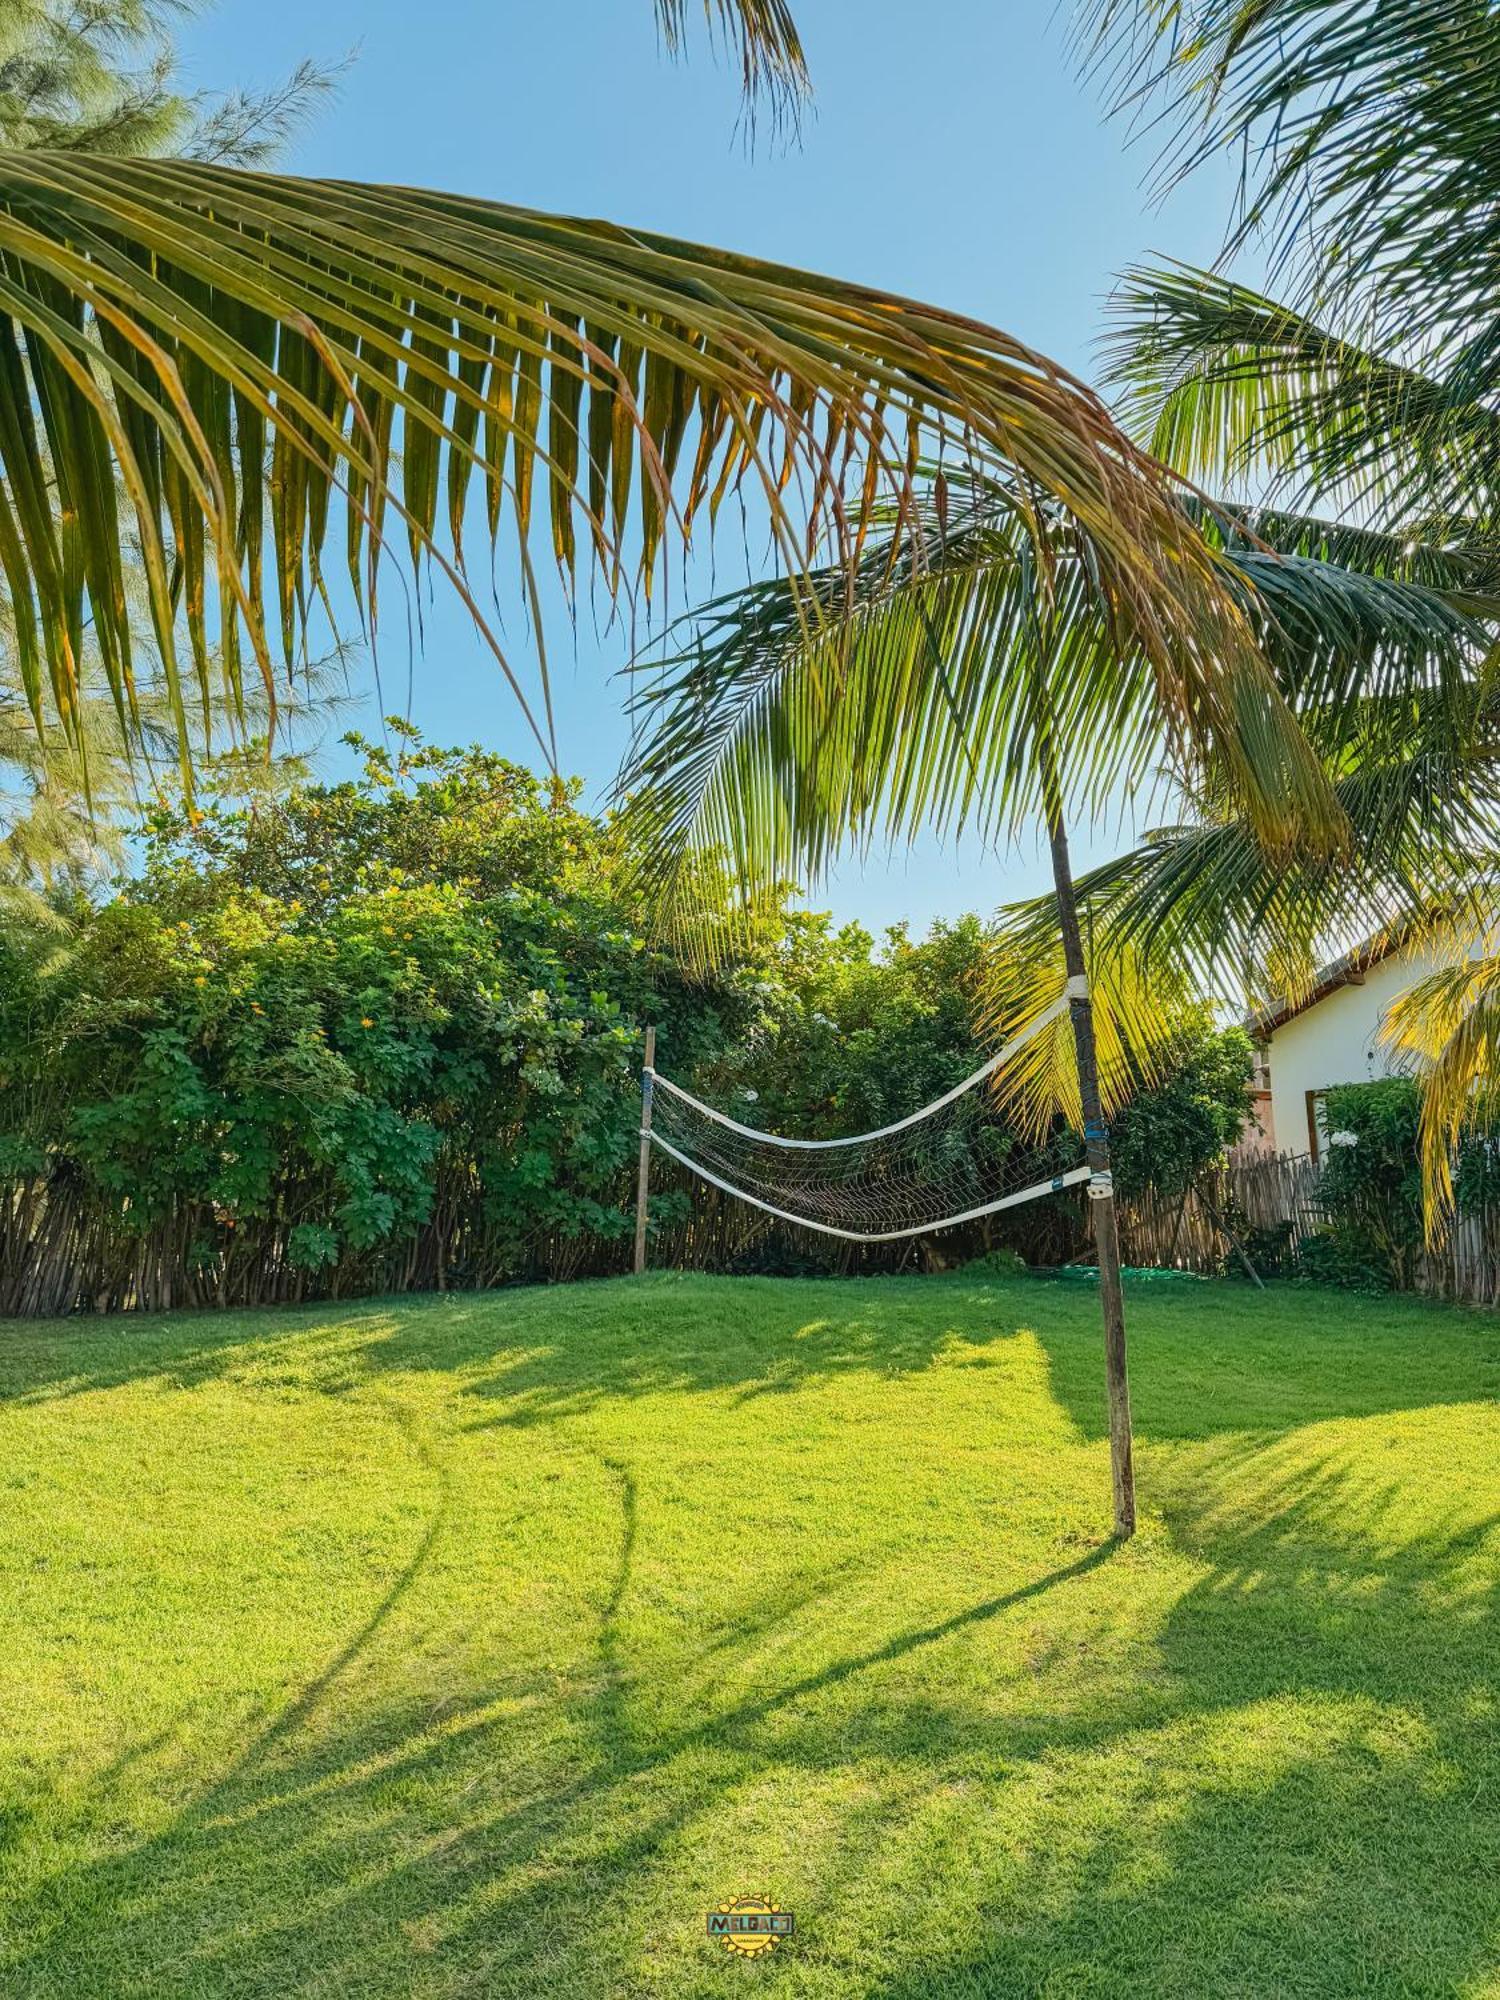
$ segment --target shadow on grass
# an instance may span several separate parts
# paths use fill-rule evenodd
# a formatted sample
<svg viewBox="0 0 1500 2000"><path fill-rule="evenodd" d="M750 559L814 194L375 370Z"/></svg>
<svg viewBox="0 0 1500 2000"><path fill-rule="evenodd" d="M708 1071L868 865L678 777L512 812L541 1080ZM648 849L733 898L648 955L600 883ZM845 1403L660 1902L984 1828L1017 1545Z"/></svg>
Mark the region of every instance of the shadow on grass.
<svg viewBox="0 0 1500 2000"><path fill-rule="evenodd" d="M154 1379L188 1388L225 1377L344 1394L393 1375L448 1374L474 1402L475 1422L519 1426L577 1415L603 1402L662 1393L737 1390L747 1403L855 1372L897 1378L926 1370L964 1342L999 1351L1020 1332L1034 1333L1046 1349L1055 1397L1085 1437L1108 1435L1096 1295L1086 1285L1028 1280L979 1284L960 1278L836 1281L662 1277L242 1314L0 1325L0 1400L34 1401ZM1410 1299L1358 1300L1309 1289L1208 1284L1186 1288L1140 1287L1128 1299L1136 1428L1154 1438L1197 1437L1223 1431L1275 1432L1318 1419L1396 1411L1413 1404L1418 1350L1422 1407L1500 1393L1500 1321Z"/></svg>
<svg viewBox="0 0 1500 2000"><path fill-rule="evenodd" d="M707 1902L764 1883L739 1879L748 1855L774 1850L795 1884L799 1939L754 1977L804 1993L928 2000L1018 1995L1472 1995L1495 1965L1500 1932L1496 1517L1477 1505L1412 1505L1426 1460L1385 1461L1381 1434L1324 1449L1307 1425L1479 1400L1500 1341L1485 1321L1278 1293L1263 1300L1218 1289L1132 1305L1137 1415L1166 1539L1121 1553L1104 1545L931 1618L893 1618L855 1646L836 1622L844 1571L787 1583L751 1562L733 1614L705 1632L684 1611L667 1652L638 1657L633 1607L653 1590L630 1463L604 1455L595 1624L562 1661L480 1650L428 1576L434 1549L463 1533L445 1489L383 1600L220 1773L156 1831L10 1877L0 1989L44 2000L554 1995L559 2000L717 1993L726 1974L700 1934ZM1028 1328L1044 1348L1053 1391L1086 1437L1103 1430L1094 1301L1065 1287L944 1281L900 1285L644 1284L313 1311L274 1319L175 1320L2 1336L5 1393L38 1399L134 1381L286 1383L334 1395L438 1370L455 1378L467 1425L504 1432L649 1393L727 1390L753 1401L844 1373L904 1376L933 1366L958 1340L982 1358ZM98 1775L85 1815L108 1829L124 1759ZM457 1665L437 1698L412 1657L445 1648ZM1158 1602L1154 1565L1171 1559L1184 1579ZM125 1755L151 1767L161 1738Z"/></svg>
<svg viewBox="0 0 1500 2000"><path fill-rule="evenodd" d="M1500 1735L1500 1513L1471 1517L1458 1507L1412 1534L1410 1491L1342 1461L1293 1467L1281 1448L1244 1441L1184 1455L1168 1479L1167 1508L1178 1542L1211 1568L1175 1606L1159 1637L1164 1677L1154 1697L1121 1707L1113 1740L1130 1758L1109 1763L1113 1794L1086 1841L1012 1871L999 1864L980 1878L976 1897L998 1921L963 1950L944 1949L864 1986L875 2000L973 2000L1004 1995L1486 1995L1500 1989ZM1237 1531L1231 1519L1247 1498L1264 1519Z"/></svg>
<svg viewBox="0 0 1500 2000"><path fill-rule="evenodd" d="M724 1878L754 1834L756 1802L789 1818L800 1937L762 1976L810 1992L917 2000L1003 1995L1460 1994L1493 1969L1500 1912L1500 1746L1496 1740L1496 1518L1453 1510L1412 1529L1400 1489L1350 1460L1299 1461L1288 1447L1214 1441L1161 1465L1173 1537L1198 1568L1139 1654L1112 1670L1077 1674L1077 1635L1147 1584L1150 1559L1104 1546L932 1623L901 1628L808 1672L771 1670L770 1686L664 1724L659 1666L649 1691L632 1672L625 1626L639 1538L630 1470L616 1462L618 1541L593 1645L598 1671L566 1679L541 1671L529 1687L470 1685L436 1715L392 1696L366 1704L338 1686L354 1659L382 1645L396 1686L402 1635L385 1628L421 1569L435 1522L386 1606L233 1767L156 1838L38 1885L18 1918L17 1993L130 2000L195 1995L695 1994L717 1992L724 1973L699 1936L706 1902L757 1883ZM1006 1629L1011 1613L1048 1620L1049 1649L1026 1663L971 1642ZM737 1640L745 1655L798 1603L749 1606Z"/></svg>
<svg viewBox="0 0 1500 2000"><path fill-rule="evenodd" d="M394 1586L341 1651L162 1836L47 1885L29 1912L12 1902L11 1921L39 1942L9 1959L22 1991L77 1994L278 1993L315 1990L404 1994L429 1951L458 1947L488 1992L534 1992L571 1930L585 1936L600 1905L629 1896L632 1881L677 1835L753 1771L784 1760L757 1738L787 1715L791 1759L815 1769L859 1755L850 1737L823 1742L811 1717L820 1696L1089 1575L1114 1553L1109 1543L1054 1571L917 1628L667 1732L638 1727L616 1618L628 1587L636 1530L634 1480L624 1467L608 1465L621 1480L621 1554L598 1628L599 1676L563 1700L562 1731L574 1752L536 1788L505 1784L527 1766L518 1728L496 1709L531 1706L477 1687L433 1724L397 1706L351 1718L346 1708L314 1726L340 1678L369 1649L423 1567L442 1522L435 1516ZM882 1752L930 1749L940 1701L882 1732ZM739 1643L750 1645L806 1604L801 1598L743 1622ZM329 1890L309 1904L305 1889L309 1859Z"/></svg>
<svg viewBox="0 0 1500 2000"><path fill-rule="evenodd" d="M180 1388L249 1375L267 1387L284 1380L338 1394L391 1374L434 1372L458 1375L475 1398L505 1403L507 1420L517 1424L569 1414L605 1399L675 1390L741 1388L749 1395L774 1393L843 1369L872 1369L894 1376L928 1366L962 1323L965 1296L918 1285L660 1278L620 1280L240 1313L0 1323L0 1400L36 1400L100 1390L154 1378Z"/></svg>

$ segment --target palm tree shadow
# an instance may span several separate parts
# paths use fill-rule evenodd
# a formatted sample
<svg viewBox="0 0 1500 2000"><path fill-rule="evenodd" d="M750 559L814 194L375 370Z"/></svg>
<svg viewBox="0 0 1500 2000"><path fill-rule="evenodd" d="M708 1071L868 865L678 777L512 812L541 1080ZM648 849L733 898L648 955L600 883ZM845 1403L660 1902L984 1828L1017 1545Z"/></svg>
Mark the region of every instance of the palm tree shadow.
<svg viewBox="0 0 1500 2000"><path fill-rule="evenodd" d="M476 1681L434 1727L402 1701L330 1711L329 1694L394 1607L380 1606L285 1714L173 1826L126 1854L83 1868L67 1886L66 1914L33 1958L13 1961L25 1991L174 1998L194 1991L439 1993L458 1964L476 1991L625 1990L647 1912L681 1895L675 1857L708 1843L726 1800L762 1785L855 1787L822 1851L807 1857L797 1948L812 1992L823 1962L849 1970L851 1912L868 1947L850 1990L882 2000L1133 1990L1192 2000L1206 1993L1344 1994L1351 1962L1372 1994L1472 1990L1488 1969L1487 1919L1500 1914L1489 1857L1500 1847L1500 1753L1481 1693L1496 1680L1498 1513L1457 1504L1413 1529L1401 1483L1335 1452L1306 1462L1278 1444L1214 1440L1184 1453L1165 1489L1173 1541L1201 1570L1155 1634L1155 1675L1112 1677L1079 1692L1064 1620L1053 1699L974 1706L945 1680L956 1639L1058 1595L1119 1558L1114 1544L735 1699L677 1727L655 1727L626 1650L640 1536L633 1469L612 1459L618 1542L601 1575L594 1672L561 1689L546 1676L505 1703ZM907 1896L892 1901L887 1854L935 1842L955 1855L930 1938ZM91 1949L104 1936L135 1983L100 1984ZM539 1757L531 1738L542 1702L565 1753ZM431 1525L394 1591L410 1591L430 1545ZM953 1947L967 1907L985 1914L974 1943ZM310 1856L322 1891L298 1900ZM683 1657L684 1681L711 1641Z"/></svg>
<svg viewBox="0 0 1500 2000"><path fill-rule="evenodd" d="M399 1703L321 1736L309 1726L346 1670L362 1655L419 1577L440 1526L436 1516L383 1600L295 1700L170 1827L136 1848L76 1871L60 1898L75 1920L49 1923L44 1945L11 1965L39 1991L97 1992L94 1946L106 1938L112 1961L139 1968L140 1984L109 1987L110 1995L185 1995L232 1973L237 1991L302 1992L284 1976L289 1959L314 1991L357 1955L365 1992L412 1992L412 1938L455 1931L452 1912L482 1890L486 1909L459 1927L499 1992L534 1987L539 1933L574 1950L593 1932L588 1913L628 1894L695 1821L720 1805L724 1772L776 1765L779 1755L757 1740L772 1718L1052 1592L1109 1561L1114 1545L1104 1545L1055 1570L787 1681L764 1696L736 1701L684 1727L657 1733L631 1722L632 1679L621 1649L620 1614L630 1589L637 1530L633 1474L619 1461L603 1461L618 1484L621 1541L597 1627L599 1674L567 1702L569 1737L592 1748L582 1764L530 1793L504 1783L519 1762L518 1738L482 1687L451 1707L434 1733ZM310 1851L320 1855L329 1890L310 1908L288 1889ZM565 1885L535 1862L557 1848L586 1853L586 1867ZM833 1737L800 1752L814 1765L846 1756ZM426 1822L429 1807L447 1818L440 1831ZM762 1637L765 1625L750 1620L746 1640Z"/></svg>
<svg viewBox="0 0 1500 2000"><path fill-rule="evenodd" d="M1113 1545L806 1667L765 1640L805 1629L820 1586L768 1587L723 1630L682 1629L667 1668L631 1663L632 1612L651 1585L632 1464L597 1452L611 1498L581 1666L541 1660L513 1673L501 1646L474 1652L468 1629L444 1634L457 1664L440 1714L412 1686L405 1657L415 1599L451 1508L445 1491L399 1576L322 1668L173 1822L129 1846L68 1865L26 1893L7 1970L27 1995L172 2000L194 1992L420 1994L642 1989L646 1926L680 1922L684 1854L711 1851L726 1801L763 1789L829 1798L826 1852L806 1855L802 1954L813 1989L823 1960L847 1968L850 1910L864 1911L858 1991L891 1999L1098 1992L1343 1994L1343 1970L1363 1953L1373 1993L1457 1993L1485 1973L1485 1923L1500 1923L1487 1857L1500 1850L1500 1756L1494 1741L1496 1515L1461 1499L1411 1519L1411 1490L1366 1443L1309 1453L1307 1423L1402 1411L1411 1403L1410 1321L1376 1324L1362 1383L1339 1331L1255 1379L1255 1323L1226 1320L1223 1365L1175 1303L1133 1317L1149 1490L1165 1511L1166 1546L1195 1576L1120 1671L1081 1672L1073 1619L1106 1616L1067 1588L1118 1556ZM738 1288L645 1286L628 1337L611 1334L619 1289L592 1287L577 1342L546 1337L545 1299L447 1304L397 1321L386 1307L299 1322L267 1356L230 1327L218 1348L181 1323L180 1366L287 1378L338 1395L425 1368L456 1374L482 1428L543 1421L612 1397L712 1384L744 1393L848 1370L930 1367L952 1329L997 1349L1025 1327L1041 1340L1059 1396L1087 1436L1103 1388L1095 1330L1047 1287L946 1284L904 1296L861 1286L795 1287L751 1336ZM954 1825L955 1892L973 1901L973 1937L879 1935L893 1901L883 1858L904 1839L919 1854ZM1044 1623L1022 1702L1000 1681L979 1701L951 1666L966 1639L1024 1608ZM1465 1326L1423 1360L1436 1403L1475 1400L1474 1352ZM1420 1965L1381 1926L1383 1904L1428 1955ZM164 1332L139 1373L160 1374L172 1350Z"/></svg>
<svg viewBox="0 0 1500 2000"><path fill-rule="evenodd" d="M1209 1283L1185 1288L1126 1285L1133 1416L1139 1437L1150 1440L1189 1440L1225 1433L1267 1438L1320 1420L1377 1415L1500 1394L1500 1348L1492 1318L1412 1297L1366 1299L1280 1282L1258 1293L1247 1285ZM1051 1391L1082 1434L1094 1440L1108 1437L1108 1417L1094 1293L1067 1282L1035 1284L1038 1302L1028 1320L1047 1356Z"/></svg>
<svg viewBox="0 0 1500 2000"><path fill-rule="evenodd" d="M1131 1754L1108 1761L1114 1790L1102 1794L1053 1749L1042 1757L1050 1781L1017 1815L1029 1863L981 1868L972 1891L988 1918L981 1941L956 1950L945 1944L869 1981L871 2000L962 2000L992 1993L1148 1992L1179 2000L1210 1994L1382 1995L1487 1993L1500 1961L1500 1897L1494 1870L1500 1831L1500 1512L1463 1493L1444 1509L1414 1509L1410 1483L1383 1475L1378 1460L1331 1452L1301 1464L1279 1443L1216 1440L1155 1467L1175 1543L1205 1567L1159 1633L1160 1698L1120 1707L1118 1740Z"/></svg>

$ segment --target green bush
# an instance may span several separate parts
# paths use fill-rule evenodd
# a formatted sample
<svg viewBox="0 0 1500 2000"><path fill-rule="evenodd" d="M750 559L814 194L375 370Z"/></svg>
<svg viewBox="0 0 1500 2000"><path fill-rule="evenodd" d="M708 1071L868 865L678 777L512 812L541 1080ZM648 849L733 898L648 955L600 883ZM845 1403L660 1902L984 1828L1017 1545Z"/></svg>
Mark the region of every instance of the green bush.
<svg viewBox="0 0 1500 2000"><path fill-rule="evenodd" d="M1319 1197L1328 1219L1326 1228L1301 1242L1300 1259L1304 1277L1362 1291L1406 1289L1414 1282L1423 1246L1422 1179L1418 1147L1421 1101L1418 1086L1409 1078L1394 1077L1331 1088L1325 1097L1325 1128L1328 1134L1319 1181Z"/></svg>
<svg viewBox="0 0 1500 2000"><path fill-rule="evenodd" d="M1202 1017L1184 1024L1174 1073L1125 1107L1113 1124L1111 1134L1112 1167L1117 1188L1127 1198L1150 1189L1164 1197L1180 1199L1236 1141L1253 1115L1253 1043L1242 1029L1213 1030L1206 1009Z"/></svg>
<svg viewBox="0 0 1500 2000"><path fill-rule="evenodd" d="M631 1229L641 1023L651 1019L683 1071L751 1034L762 1009L757 981L777 939L777 912L735 965L702 982L649 942L621 888L612 826L578 812L575 796L486 753L430 752L408 738L405 767L366 745L362 776L344 786L307 786L248 810L228 798L195 813L158 811L148 828L142 873L87 919L65 953L13 926L0 930L0 1074L4 1074L0 1168L13 1185L43 1168L99 1217L105 1251L123 1266L179 1270L173 1292L245 1299L418 1282L493 1283L614 1256ZM419 1238L426 1264L406 1269Z"/></svg>
<svg viewBox="0 0 1500 2000"><path fill-rule="evenodd" d="M362 772L343 785L300 784L247 806L230 789L189 811L158 808L145 830L140 873L84 918L67 948L0 922L0 1183L0 1310L91 1303L233 1303L570 1275L623 1267L632 1230L642 1024L656 1022L662 1066L711 1101L751 1103L767 1128L826 1138L886 1123L939 1095L978 1064L973 1002L990 939L976 917L882 939L768 898L750 923L735 923L736 952L706 978L660 943L635 899L614 823L579 811L576 787L547 784L491 753L438 751L397 727L395 752L360 742ZM662 1256L738 1269L821 1271L958 1265L979 1253L1060 1264L1083 1242L1083 1202L1073 1189L962 1229L934 1245L856 1246L767 1227L748 1210L711 1199L659 1161L650 1225ZM1219 1142L1238 1105L1238 1048L1200 1032L1166 1097L1132 1106L1121 1137L1126 1163ZM26 1277L42 1254L29 1231L45 1210L57 1269L40 1288ZM702 892L728 913L731 886L706 867ZM1022 1142L989 1120L983 1142L1005 1151Z"/></svg>
<svg viewBox="0 0 1500 2000"><path fill-rule="evenodd" d="M966 1276L1005 1278L1027 1275L1028 1266L1018 1252L1009 1248L997 1248L967 1263L963 1268Z"/></svg>
<svg viewBox="0 0 1500 2000"><path fill-rule="evenodd" d="M1397 1286L1393 1268L1370 1238L1360 1230L1338 1226L1303 1237L1298 1247L1297 1281L1373 1295L1387 1294Z"/></svg>

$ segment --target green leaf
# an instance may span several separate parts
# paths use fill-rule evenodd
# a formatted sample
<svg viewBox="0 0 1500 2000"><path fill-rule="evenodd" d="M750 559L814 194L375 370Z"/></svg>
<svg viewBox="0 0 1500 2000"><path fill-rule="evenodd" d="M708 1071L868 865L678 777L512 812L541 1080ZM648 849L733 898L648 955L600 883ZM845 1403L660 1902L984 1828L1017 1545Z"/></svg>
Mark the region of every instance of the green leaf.
<svg viewBox="0 0 1500 2000"><path fill-rule="evenodd" d="M13 331L0 345L0 442L55 704L66 725L79 672L67 636L108 602L124 536L140 540L149 581L152 637L180 701L179 603L202 671L201 632L227 633L231 660L242 637L269 687L263 548L272 549L283 656L296 659L319 588L322 547L333 509L346 509L345 553L371 619L388 517L399 518L421 565L438 566L461 593L530 716L524 688L469 591L456 521L467 485L453 457L485 477L491 537L509 514L529 573L530 487L538 461L549 483L549 539L571 551L564 517L581 507L609 590L633 589L736 483L753 478L785 563L799 577L811 557L848 569L878 508L913 526L912 464L945 438L968 461L1053 500L1118 615L1164 672L1194 647L1228 663L1254 661L1252 639L1215 563L1160 476L1083 387L1017 341L969 320L851 285L659 237L446 195L240 172L193 163L0 153L0 305ZM111 678L123 686L132 632L117 604L109 641ZM133 519L111 519L100 482L107 464ZM48 485L43 450L69 458L64 482ZM46 447L36 432L44 397L54 419ZM179 755L193 761L184 708ZM62 520L64 490L81 502ZM447 479L447 524L436 501Z"/></svg>

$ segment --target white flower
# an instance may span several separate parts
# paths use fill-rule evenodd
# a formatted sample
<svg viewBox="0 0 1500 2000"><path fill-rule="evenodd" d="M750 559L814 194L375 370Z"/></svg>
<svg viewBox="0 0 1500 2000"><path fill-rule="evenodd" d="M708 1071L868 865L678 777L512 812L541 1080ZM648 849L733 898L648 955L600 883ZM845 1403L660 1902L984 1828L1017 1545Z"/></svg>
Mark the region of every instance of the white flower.
<svg viewBox="0 0 1500 2000"><path fill-rule="evenodd" d="M1357 1134L1346 1129L1329 1134L1328 1141L1329 1146L1352 1147L1359 1143Z"/></svg>
<svg viewBox="0 0 1500 2000"><path fill-rule="evenodd" d="M752 1103L758 1101L758 1092L753 1088L746 1086L740 1088L738 1095L743 1102Z"/></svg>

